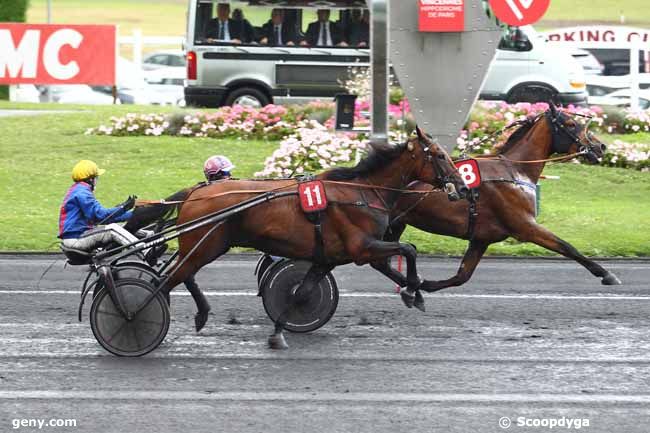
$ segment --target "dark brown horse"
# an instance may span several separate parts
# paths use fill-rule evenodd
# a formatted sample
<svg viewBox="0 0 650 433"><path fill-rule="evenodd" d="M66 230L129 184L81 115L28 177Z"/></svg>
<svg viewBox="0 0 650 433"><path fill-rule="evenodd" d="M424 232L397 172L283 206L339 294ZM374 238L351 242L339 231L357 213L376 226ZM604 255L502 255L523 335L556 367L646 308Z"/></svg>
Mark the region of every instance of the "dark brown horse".
<svg viewBox="0 0 650 433"><path fill-rule="evenodd" d="M425 196L404 195L400 197L387 239L392 240L399 239L407 224L427 232L455 237L469 240L469 245L456 275L446 280L438 281L425 281L418 290L433 292L449 287L462 285L469 280L489 245L512 237L522 242L531 242L576 261L601 280L604 285L622 284L615 275L584 256L570 244L537 223L535 217L535 186L544 168L546 160L555 154L572 154L579 153L591 163L597 163L606 147L592 135L586 127L567 114L558 110L551 104L547 112L534 118L529 119L513 133L496 155L478 160L482 179L482 183L474 200L451 203L435 190ZM404 287L404 281L400 274L391 268L387 260L372 265ZM408 307L414 306L423 309L422 298L414 299L408 289L403 297ZM409 188L422 192L432 190L428 185L416 183Z"/></svg>
<svg viewBox="0 0 650 433"><path fill-rule="evenodd" d="M235 246L254 248L273 255L311 261L313 265L289 301L289 309L308 298L309 291L334 267L352 262L361 265L396 255L405 255L407 263L406 285L413 291L421 284L416 268L416 250L412 245L382 239L388 227L392 209L401 195L400 190L416 180L464 192L466 188L446 152L418 130L418 136L401 145L385 147L373 146L368 157L352 168L339 168L322 173L314 178L323 182L329 206L321 212L317 222L311 221L301 209L296 180L230 180L194 190L181 207L177 222L181 224L236 206L265 192L291 193L236 213L223 222L191 231L180 236L178 261L168 278L166 286L170 290ZM272 348L287 348L282 332L285 318L283 314L276 323L275 334L268 340Z"/></svg>
<svg viewBox="0 0 650 433"><path fill-rule="evenodd" d="M166 198L163 203L153 203L142 206L137 206L134 210L132 216L123 227L134 235L139 230L155 224L154 231L158 232L176 223L175 214L180 207L180 205L194 189L206 186L208 184L202 183L193 187L187 188L177 192ZM211 308L207 299L200 289L195 279L195 275L190 275L183 283L191 295L197 307L197 312L194 318L196 331L198 332L203 328L207 321L209 312ZM156 252L154 260L162 254L164 250Z"/></svg>

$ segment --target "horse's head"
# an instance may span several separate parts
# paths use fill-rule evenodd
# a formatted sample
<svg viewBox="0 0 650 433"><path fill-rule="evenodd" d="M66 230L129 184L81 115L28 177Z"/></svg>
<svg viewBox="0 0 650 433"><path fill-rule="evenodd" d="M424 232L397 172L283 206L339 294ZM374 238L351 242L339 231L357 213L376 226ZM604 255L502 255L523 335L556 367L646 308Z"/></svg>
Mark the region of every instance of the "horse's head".
<svg viewBox="0 0 650 433"><path fill-rule="evenodd" d="M552 152L560 154L571 154L578 153L585 156L589 163L596 164L603 155L606 149L605 145L589 131L589 121L585 124L576 121L575 117L559 109L551 102L546 115L552 130ZM576 116L591 118L587 116L576 114Z"/></svg>
<svg viewBox="0 0 650 433"><path fill-rule="evenodd" d="M407 146L412 158L417 161L416 174L418 180L437 186L444 188L447 193L450 200L455 201L465 197L469 191L448 154L443 148L424 134L420 128L416 126L417 137L410 140Z"/></svg>

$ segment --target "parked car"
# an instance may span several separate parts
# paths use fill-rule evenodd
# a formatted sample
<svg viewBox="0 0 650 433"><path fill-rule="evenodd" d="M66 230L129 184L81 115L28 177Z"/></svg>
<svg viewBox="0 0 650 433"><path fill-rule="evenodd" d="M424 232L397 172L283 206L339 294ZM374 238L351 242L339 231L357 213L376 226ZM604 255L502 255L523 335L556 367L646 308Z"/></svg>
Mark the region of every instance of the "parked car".
<svg viewBox="0 0 650 433"><path fill-rule="evenodd" d="M590 105L608 106L625 107L629 107L631 104L631 89L627 88L625 89L621 89L604 96L590 96L588 101ZM650 108L650 89L643 89L638 92L639 109L646 110Z"/></svg>
<svg viewBox="0 0 650 433"><path fill-rule="evenodd" d="M72 104L95 105L106 105L113 104L114 100L112 96L93 90L89 85L75 84L44 86L40 87L41 93L41 102L47 102L47 93L49 88L51 102ZM114 102L119 103L119 100Z"/></svg>
<svg viewBox="0 0 650 433"><path fill-rule="evenodd" d="M595 56L588 51L581 49L576 48L571 51L571 54L578 62L582 67L585 75L601 75L604 71L605 67L598 60Z"/></svg>
<svg viewBox="0 0 650 433"><path fill-rule="evenodd" d="M144 78L149 84L170 85L178 85L183 86L186 78L186 67L163 67L153 70L145 71Z"/></svg>
<svg viewBox="0 0 650 433"><path fill-rule="evenodd" d="M182 90L182 85L162 86L151 84L145 79L146 73L134 63L125 58L119 57L117 63L117 96L122 104L153 105L176 105L184 103L184 96ZM96 86L94 89L107 95L112 95L112 86Z"/></svg>
<svg viewBox="0 0 650 433"><path fill-rule="evenodd" d="M167 51L163 51L152 53L144 57L143 62L143 70L148 71L170 67L176 67L185 68L186 62L185 56L182 50L169 50Z"/></svg>
<svg viewBox="0 0 650 433"><path fill-rule="evenodd" d="M519 28L511 28L503 35L479 98L490 100L504 100L510 103L547 101L552 98L557 102L565 104L585 104L587 97L584 70L569 52L548 43L543 35L539 34L530 25Z"/></svg>
<svg viewBox="0 0 650 433"><path fill-rule="evenodd" d="M34 84L20 84L10 86L9 96L11 102L22 102L37 103L41 102L41 94Z"/></svg>

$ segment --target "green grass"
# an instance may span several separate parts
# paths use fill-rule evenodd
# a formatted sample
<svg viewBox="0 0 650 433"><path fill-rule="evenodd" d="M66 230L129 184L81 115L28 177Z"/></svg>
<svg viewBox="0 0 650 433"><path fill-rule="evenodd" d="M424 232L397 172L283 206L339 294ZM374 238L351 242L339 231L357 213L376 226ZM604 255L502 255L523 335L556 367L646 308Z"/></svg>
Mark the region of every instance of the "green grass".
<svg viewBox="0 0 650 433"><path fill-rule="evenodd" d="M56 239L58 211L63 195L71 183L70 170L79 159L92 159L107 170L98 185L97 196L105 206L117 204L132 193L144 198L157 199L202 180L202 164L207 157L220 153L229 155L237 163L236 175L246 177L262 168L264 159L278 146L273 142L246 142L230 140L133 137L123 138L88 136L82 135L85 130L106 121L110 116L134 112L150 112L151 107L88 107L79 113L51 114L27 117L0 118L0 183L3 187L0 193L0 233L0 251L15 250L46 250ZM9 103L0 103L0 108L14 107ZM23 109L32 106L22 103Z"/></svg>
<svg viewBox="0 0 650 433"><path fill-rule="evenodd" d="M650 11L647 0L624 0L620 1L602 0L552 0L548 11L540 25L546 27L554 27L559 24L566 25L580 24L582 22L615 23L620 23L620 18L623 14L626 20L626 24L635 25L646 25L650 24Z"/></svg>
<svg viewBox="0 0 650 433"><path fill-rule="evenodd" d="M71 183L69 175L72 166L80 159L89 158L108 170L99 183L97 196L106 206L116 204L131 194L156 200L202 179L201 165L209 155L220 153L230 156L237 166L236 176L247 177L262 167L264 159L277 147L277 142L174 138L170 137L100 137L82 135L86 129L106 122L110 116L134 112L152 112L152 107L124 106L90 107L43 104L12 104L0 101L0 108L75 110L73 113L50 113L38 116L0 118L0 184L4 187L0 191L0 251L55 250L58 210L63 195ZM549 166L545 174L562 176L560 181L543 181L541 223L589 255L618 256L650 256L650 233L647 226L650 213L650 174L626 170L565 164ZM462 254L466 246L465 241L435 236L409 229L406 239L417 244L420 252L457 255ZM492 246L489 254L526 255L547 255L551 253L531 245L509 241ZM642 141L650 139L650 134L621 137L628 141ZM168 111L173 109L156 107L155 112Z"/></svg>

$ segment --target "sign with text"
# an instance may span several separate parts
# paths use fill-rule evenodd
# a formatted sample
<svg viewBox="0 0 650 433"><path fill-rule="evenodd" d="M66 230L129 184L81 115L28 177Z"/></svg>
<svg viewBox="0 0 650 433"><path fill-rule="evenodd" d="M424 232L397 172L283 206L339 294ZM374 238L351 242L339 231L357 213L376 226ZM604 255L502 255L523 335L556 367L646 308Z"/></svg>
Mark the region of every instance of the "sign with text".
<svg viewBox="0 0 650 433"><path fill-rule="evenodd" d="M104 25L44 25L9 23L0 23L0 84L69 84L114 85L116 77L116 26Z"/></svg>
<svg viewBox="0 0 650 433"><path fill-rule="evenodd" d="M587 46L597 48L615 48L625 44L644 44L648 45L650 41L650 30L646 29L623 26L611 26L596 25L592 26L586 26L565 28L547 31L543 33L549 41L558 42L571 43L580 46Z"/></svg>
<svg viewBox="0 0 650 433"><path fill-rule="evenodd" d="M457 161L454 163L461 176L467 187L471 189L478 188L482 183L479 166L477 161L473 159L467 159L465 160Z"/></svg>
<svg viewBox="0 0 650 433"><path fill-rule="evenodd" d="M419 0L419 32L461 32L465 30L464 15L465 0Z"/></svg>
<svg viewBox="0 0 650 433"><path fill-rule="evenodd" d="M324 184L320 181L311 181L298 184L298 192L299 194L301 207L304 212L309 213L321 211L327 209L327 197L326 199Z"/></svg>
<svg viewBox="0 0 650 433"><path fill-rule="evenodd" d="M533 24L540 20L544 16L550 5L550 0L489 0L489 4L493 11L495 16L501 21L512 26L521 26Z"/></svg>

